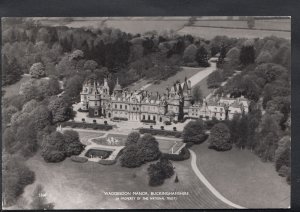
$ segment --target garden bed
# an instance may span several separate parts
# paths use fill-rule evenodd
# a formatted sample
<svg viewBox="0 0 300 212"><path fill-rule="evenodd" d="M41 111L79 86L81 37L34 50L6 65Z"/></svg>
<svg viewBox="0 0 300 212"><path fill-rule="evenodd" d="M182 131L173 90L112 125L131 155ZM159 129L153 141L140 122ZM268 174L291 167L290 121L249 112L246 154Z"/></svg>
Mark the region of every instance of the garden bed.
<svg viewBox="0 0 300 212"><path fill-rule="evenodd" d="M152 134L153 135L171 136L173 137L180 138L182 134L182 132L178 131L161 130L157 129L152 129L140 128L139 131L141 134L148 133Z"/></svg>
<svg viewBox="0 0 300 212"><path fill-rule="evenodd" d="M100 124L93 123L75 122L65 122L61 123L62 128L63 127L67 127L68 126L72 128L89 128L97 130L110 130L114 127L112 125Z"/></svg>
<svg viewBox="0 0 300 212"><path fill-rule="evenodd" d="M85 156L89 158L94 158L96 157L104 159L108 158L112 153L114 151L95 149L90 149L86 152Z"/></svg>

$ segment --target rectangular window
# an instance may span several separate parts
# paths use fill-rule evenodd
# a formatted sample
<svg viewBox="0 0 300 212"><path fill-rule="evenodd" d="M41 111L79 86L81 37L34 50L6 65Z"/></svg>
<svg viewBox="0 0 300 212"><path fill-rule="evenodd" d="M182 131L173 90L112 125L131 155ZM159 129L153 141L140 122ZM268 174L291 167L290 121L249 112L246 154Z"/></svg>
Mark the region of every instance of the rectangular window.
<svg viewBox="0 0 300 212"><path fill-rule="evenodd" d="M117 109L117 104L115 104L115 108Z"/></svg>
<svg viewBox="0 0 300 212"><path fill-rule="evenodd" d="M120 109L122 109L122 105L120 105Z"/></svg>
<svg viewBox="0 0 300 212"><path fill-rule="evenodd" d="M125 105L125 109L127 109L127 105Z"/></svg>

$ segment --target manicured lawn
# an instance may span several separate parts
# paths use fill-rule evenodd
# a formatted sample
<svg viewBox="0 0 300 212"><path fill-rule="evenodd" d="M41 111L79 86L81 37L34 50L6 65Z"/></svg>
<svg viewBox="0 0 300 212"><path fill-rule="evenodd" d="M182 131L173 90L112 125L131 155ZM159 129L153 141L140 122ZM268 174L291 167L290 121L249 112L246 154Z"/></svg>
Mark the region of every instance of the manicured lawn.
<svg viewBox="0 0 300 212"><path fill-rule="evenodd" d="M247 150L240 150L235 148L229 151L223 152L219 152L208 149L208 145L206 141L204 144L193 146L192 148L195 152L197 156L197 166L202 173L215 188L225 197L231 201L247 208L273 208L277 207L282 208L287 208L290 204L290 186L285 182L285 178L278 176L272 163L264 163L254 154Z"/></svg>
<svg viewBox="0 0 300 212"><path fill-rule="evenodd" d="M94 142L101 145L111 145L111 144L108 143L107 139L113 138L120 142L115 143L117 144L112 144L118 146L124 146L127 138L127 135L115 134L108 134L107 137L103 138L99 138L93 139L93 143Z"/></svg>
<svg viewBox="0 0 300 212"><path fill-rule="evenodd" d="M182 70L178 72L174 75L170 77L166 80L158 82L160 83L158 84L153 84L145 89L147 90L154 93L158 92L161 94L165 93L166 92L166 88L170 88L178 79L182 84L184 81L185 77L189 78L191 77L200 71L204 69L204 68L201 67L197 68L182 67Z"/></svg>
<svg viewBox="0 0 300 212"><path fill-rule="evenodd" d="M143 165L142 167L131 169L122 167L118 164L107 166L92 162L82 163L77 163L73 162L69 159L59 163L46 163L38 154L27 161L28 166L35 171L36 177L36 182L32 185L26 187L24 197L30 199L34 188L38 182L44 186L48 201L55 203L55 209L74 209L129 208L182 208L226 208L227 206L214 197L199 180L191 169L190 160L178 162L173 162L177 175L178 173L179 183L174 183L175 175L170 179L166 180L162 186L156 187L148 187L147 169L149 164ZM105 196L103 192L124 192L143 191L147 192L156 191L174 191L189 192L189 196L177 196L177 200L173 201L167 200L132 201L116 200L114 196Z"/></svg>
<svg viewBox="0 0 300 212"><path fill-rule="evenodd" d="M87 142L89 139L99 137L104 135L104 133L89 132L77 131L79 135L80 140L83 144L87 144Z"/></svg>
<svg viewBox="0 0 300 212"><path fill-rule="evenodd" d="M174 141L167 140L161 139L157 139L157 140L159 143L159 149L164 153L169 153L169 151L174 144L175 144Z"/></svg>
<svg viewBox="0 0 300 212"><path fill-rule="evenodd" d="M181 83L184 82L185 77L189 78L191 77L200 71L204 69L205 68L198 67L200 68L196 68L182 67L182 70L178 72L174 75L165 80L158 82L160 83L154 84L154 81L142 79L135 83L134 83L128 87L131 90L137 90L146 85L150 83L152 83L152 85L151 85L144 90L155 93L158 92L161 94L165 93L166 92L166 88L170 88L178 79Z"/></svg>
<svg viewBox="0 0 300 212"><path fill-rule="evenodd" d="M194 87L199 86L202 93L203 98L209 95L213 90L214 89L209 89L207 86L207 78L209 77L206 77L203 79L194 86Z"/></svg>

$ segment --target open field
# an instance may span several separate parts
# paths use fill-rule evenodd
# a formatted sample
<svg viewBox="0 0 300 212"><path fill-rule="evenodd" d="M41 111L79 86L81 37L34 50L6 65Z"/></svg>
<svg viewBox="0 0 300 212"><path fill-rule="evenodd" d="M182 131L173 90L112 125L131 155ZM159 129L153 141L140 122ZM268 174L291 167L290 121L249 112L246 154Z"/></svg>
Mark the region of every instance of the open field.
<svg viewBox="0 0 300 212"><path fill-rule="evenodd" d="M66 26L74 28L78 28L82 27L89 28L98 28L109 27L118 28L125 32L134 34L139 33L143 34L144 32L155 30L159 33L168 30L172 30L177 31L180 35L189 34L207 39L211 39L217 35L225 35L231 37L260 38L272 35L285 38L290 39L291 23L290 19L278 19L256 20L254 30L247 29L247 21L212 20L203 20L199 19L191 26L185 26L188 22L188 17L108 17L91 17L86 19L80 18L72 18L75 20L67 20L55 18L49 19L42 19L41 22L43 25L54 26Z"/></svg>
<svg viewBox="0 0 300 212"><path fill-rule="evenodd" d="M172 162L179 179L179 183L174 183L175 174L171 179L167 179L163 185L158 187L148 187L147 169L149 164L143 165L142 167L131 169L122 167L118 164L107 166L101 165L93 162L81 163L76 163L68 159L60 163L46 163L38 154L27 161L28 166L36 172L36 182L32 185L27 186L23 196L28 199L31 198L32 192L38 182L44 186L48 201L55 203L55 209L86 209L133 208L158 208L162 209L167 208L195 208L227 208L229 207L212 195L208 189L204 186L194 173L190 165L190 160L178 162ZM189 196L177 196L177 201L167 200L129 201L121 200L115 200L116 196L105 196L103 192L118 192L124 192L143 191L147 192L158 191L172 191L189 192Z"/></svg>
<svg viewBox="0 0 300 212"><path fill-rule="evenodd" d="M193 146L192 148L195 152L197 156L197 165L199 169L210 182L224 197L237 204L250 208L287 208L290 204L290 186L285 182L285 178L278 176L272 163L264 163L253 153L247 150L241 150L234 148L232 150L224 152L219 152L208 149L208 143L204 142L203 144Z"/></svg>
<svg viewBox="0 0 300 212"><path fill-rule="evenodd" d="M207 39L211 39L215 37L217 35L221 36L225 36L239 38L261 38L269 36L275 36L284 38L289 39L291 39L291 32L279 31L258 30L244 29L220 28L207 27L187 26L182 29L178 31L178 34L183 35L189 34L194 36L203 38Z"/></svg>
<svg viewBox="0 0 300 212"><path fill-rule="evenodd" d="M255 25L254 29L274 30L285 30L290 31L291 29L291 20L285 19L274 20L270 19L272 20L255 20ZM199 20L194 23L193 26L216 27L222 27L227 28L225 27L234 28L248 28L247 21L231 21L225 20L221 21L215 20Z"/></svg>
<svg viewBox="0 0 300 212"><path fill-rule="evenodd" d="M43 20L40 22L44 25L53 26L65 26L73 28L79 28L83 27L88 28L101 28L106 27L117 28L125 32L135 34L139 33L142 34L146 32L155 30L159 33L166 31L172 30L176 31L183 27L187 22L188 17L184 17L180 19L175 19L172 21L166 20L161 17L147 17L147 19L135 17L133 18L129 17L119 18L121 17L112 18L108 18L102 17L104 18L90 18L86 20L82 19L77 19L73 21L67 22L69 21L49 20Z"/></svg>
<svg viewBox="0 0 300 212"><path fill-rule="evenodd" d="M9 85L1 88L5 91L5 93L4 98L13 96L19 94L19 91L21 84L27 81L32 78L28 75L23 75L21 79L17 82L11 85Z"/></svg>

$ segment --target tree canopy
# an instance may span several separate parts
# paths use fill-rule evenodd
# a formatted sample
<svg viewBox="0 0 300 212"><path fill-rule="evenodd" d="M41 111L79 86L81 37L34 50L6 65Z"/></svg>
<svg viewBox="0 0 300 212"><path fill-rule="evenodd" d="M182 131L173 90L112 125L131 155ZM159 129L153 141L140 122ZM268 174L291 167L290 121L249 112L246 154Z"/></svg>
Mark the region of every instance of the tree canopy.
<svg viewBox="0 0 300 212"><path fill-rule="evenodd" d="M217 123L211 130L211 132L209 138L209 147L218 151L224 151L229 150L232 148L232 144L230 142L230 131L226 125L222 123Z"/></svg>
<svg viewBox="0 0 300 212"><path fill-rule="evenodd" d="M191 121L184 127L183 134L183 141L186 142L192 142L196 144L203 142L204 133L205 128L204 123L201 119L199 119L195 121Z"/></svg>

